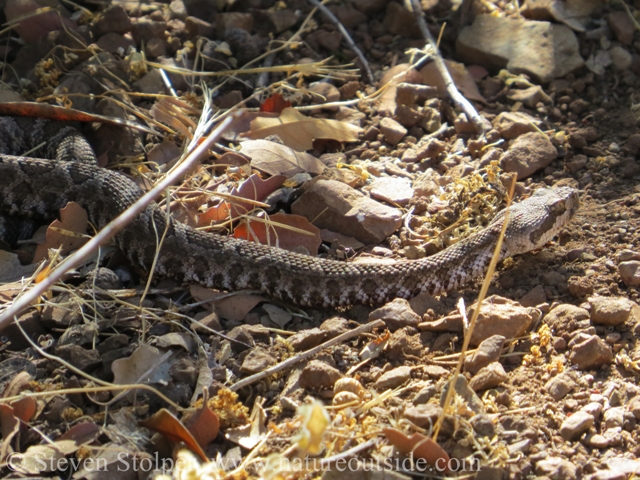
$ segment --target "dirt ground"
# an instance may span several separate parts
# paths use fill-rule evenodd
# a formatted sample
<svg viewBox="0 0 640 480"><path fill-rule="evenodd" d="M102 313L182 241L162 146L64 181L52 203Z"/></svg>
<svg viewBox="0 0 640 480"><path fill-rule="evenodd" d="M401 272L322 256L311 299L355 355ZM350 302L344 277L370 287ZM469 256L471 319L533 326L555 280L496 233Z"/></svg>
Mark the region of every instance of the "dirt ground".
<svg viewBox="0 0 640 480"><path fill-rule="evenodd" d="M147 124L162 135L149 135L115 125L82 126L103 166L121 171L146 188L165 173L186 144L184 132L194 127L203 106L203 84L214 89L213 111L246 108L255 112L274 93L309 117L337 120L360 127L354 142L332 137L314 142L307 152L320 161L323 175L403 215L382 241L344 230L335 242L323 231L319 255L332 258L367 256L416 259L433 252L486 225L488 215L505 205L506 153L538 134L552 150L553 158L521 178L516 191L520 199L543 187L569 186L579 190L581 206L574 220L546 247L499 263L479 316L478 333L450 398L445 398L465 340L458 304L475 304L482 280L434 298L425 295L379 307L305 308L248 294L219 297L208 289L157 278L145 293L145 278L114 247L105 250L99 279L95 259L78 269L19 318L32 343L13 325L3 331L0 359L3 478L247 478L362 478L403 477L503 479L625 479L640 474L639 306L640 270L640 120L635 92L640 84L640 42L631 18L637 4L595 3L576 39L583 60L618 49L600 71L592 64L544 82L525 74L507 74L480 60L466 71L484 100L472 102L489 125L481 138L444 93L437 97L415 70L401 77L414 103L375 94L392 73L400 76L424 44L412 14L396 2L359 0L329 3L367 60L376 83L371 85L359 59L327 17L304 1L174 2L86 4L26 22L5 35L2 101L37 100ZM241 139L234 130L217 143L208 161L171 196L180 220L203 229L202 215L217 216L229 193L246 197L238 186L253 173L265 179L275 176L235 153ZM444 58L457 60L456 40L478 15L520 19L514 2L424 2L425 17L434 35L448 22L439 44ZM304 199L319 173L308 167L288 174L268 214L312 211ZM336 68L355 61L357 68L322 84L317 68L305 76L290 65L323 61ZM374 180L404 178L413 189L403 204L394 185L388 202L375 195ZM505 134L495 121L503 112L525 112L516 135ZM488 210L474 210L467 227L453 229L461 212L479 198ZM544 95L529 105L511 95L538 84ZM6 2L7 22L33 10L26 2ZM229 72L284 44L254 65L265 70L232 76ZM6 307L14 300L21 283L7 280L0 293ZM225 216L205 227L219 234L233 234ZM29 264L34 248L24 241L12 251ZM437 115L440 125L427 124L427 115ZM220 73L218 77L198 75L201 70ZM195 69L184 76L173 67ZM135 382L152 388L121 387ZM315 213L300 213L314 223ZM421 116L412 126L408 114ZM266 137L278 146L286 140Z"/></svg>

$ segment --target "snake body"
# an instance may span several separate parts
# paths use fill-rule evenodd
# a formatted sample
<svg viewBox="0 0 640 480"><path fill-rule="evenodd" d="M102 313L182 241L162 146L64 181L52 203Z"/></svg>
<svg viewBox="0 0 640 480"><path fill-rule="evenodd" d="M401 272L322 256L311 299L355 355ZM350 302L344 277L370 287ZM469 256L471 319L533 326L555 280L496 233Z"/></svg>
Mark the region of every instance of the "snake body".
<svg viewBox="0 0 640 480"><path fill-rule="evenodd" d="M484 273L489 264L505 218L504 210L483 230L428 258L400 261L390 264L360 264L312 257L246 241L198 231L169 217L154 202L116 237L116 242L133 264L148 272L157 254L155 273L184 282L228 290L255 289L275 298L305 306L332 307L356 304L381 304L396 298L410 298L422 292L437 294L459 287ZM47 220L57 217L59 209L73 200L86 209L91 222L100 229L135 202L143 193L135 183L123 175L97 166L94 153L84 138L73 129L49 122L0 117L0 214L23 216ZM575 215L579 205L577 191L567 187L540 189L529 198L512 206L507 216L508 224L500 255L501 259L542 247ZM41 155L55 160L20 156L26 151L43 142L44 146ZM167 233L158 254L156 241L167 229Z"/></svg>

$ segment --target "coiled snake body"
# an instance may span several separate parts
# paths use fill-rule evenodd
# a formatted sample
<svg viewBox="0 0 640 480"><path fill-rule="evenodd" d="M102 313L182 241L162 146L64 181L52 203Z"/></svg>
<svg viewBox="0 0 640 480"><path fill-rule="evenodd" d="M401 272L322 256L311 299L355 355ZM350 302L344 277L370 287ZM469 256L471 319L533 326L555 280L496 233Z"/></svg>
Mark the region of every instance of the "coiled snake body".
<svg viewBox="0 0 640 480"><path fill-rule="evenodd" d="M116 237L116 242L134 264L148 271L156 254L157 237L168 229L156 263L156 273L180 281L229 290L257 289L272 297L306 306L332 307L356 304L381 304L396 298L410 298L422 292L436 294L456 288L484 273L489 265L504 218L503 211L482 231L428 258L395 262L391 264L358 264L318 258L222 236L200 232L174 220L169 220L156 204L152 204ZM34 217L44 220L55 218L67 202L75 201L87 210L90 220L100 228L135 202L142 194L140 188L125 176L97 166L94 154L86 141L75 130L46 121L0 117L0 214ZM538 190L533 196L511 207L500 259L542 247L577 213L578 192L568 187ZM55 160L15 156L45 142L42 155Z"/></svg>

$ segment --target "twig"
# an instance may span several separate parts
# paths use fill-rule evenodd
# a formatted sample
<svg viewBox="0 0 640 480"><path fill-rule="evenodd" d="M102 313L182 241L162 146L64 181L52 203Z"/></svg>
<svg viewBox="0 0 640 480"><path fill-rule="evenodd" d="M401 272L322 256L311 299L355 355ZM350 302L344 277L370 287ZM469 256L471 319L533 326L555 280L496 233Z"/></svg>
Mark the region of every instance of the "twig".
<svg viewBox="0 0 640 480"><path fill-rule="evenodd" d="M338 29L345 40L361 62L367 74L368 80L372 86L374 83L374 78L368 62L361 51L357 46L339 20L324 4L317 0L309 0L309 2L321 11Z"/></svg>
<svg viewBox="0 0 640 480"><path fill-rule="evenodd" d="M50 288L70 270L80 265L101 245L105 244L110 240L136 217L166 189L172 185L190 170L197 161L205 155L211 145L216 141L231 122L233 117L229 116L206 138L203 143L191 151L184 161L151 190L145 194L130 207L107 225L94 237L81 248L62 262L43 280L28 291L14 300L13 304L0 315L0 329L9 324L14 317Z"/></svg>
<svg viewBox="0 0 640 480"><path fill-rule="evenodd" d="M439 52L437 44L428 28L424 18L419 0L407 0L411 6L419 27L425 39L433 49L433 59L440 74L445 84L446 89L453 102L460 108L473 123L476 127L477 133L484 134L484 122L473 106L458 90Z"/></svg>
<svg viewBox="0 0 640 480"><path fill-rule="evenodd" d="M376 320L346 332L334 338L296 356L288 359L261 372L245 378L231 386L230 390L235 391L252 384L268 376L272 375L314 355L326 348L349 339L367 331L371 330L375 328L384 326L383 320Z"/></svg>
<svg viewBox="0 0 640 480"><path fill-rule="evenodd" d="M460 375L466 354L475 325L480 312L481 306L489 288L493 274L499 260L504 238L508 224L511 203L514 195L516 180L516 176L511 176L512 180L507 201L503 223L490 263L481 288L478 297L469 326L465 332L464 340L456 368L449 381L449 386L445 400L442 405L443 409L441 414L436 422L432 438L435 442L436 440L448 409L450 405L457 380Z"/></svg>

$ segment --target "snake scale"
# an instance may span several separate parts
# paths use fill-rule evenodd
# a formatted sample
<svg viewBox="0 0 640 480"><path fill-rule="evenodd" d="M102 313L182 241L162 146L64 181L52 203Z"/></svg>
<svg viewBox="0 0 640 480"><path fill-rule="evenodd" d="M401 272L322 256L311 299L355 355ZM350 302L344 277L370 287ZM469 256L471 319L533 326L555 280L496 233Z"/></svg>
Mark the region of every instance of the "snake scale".
<svg viewBox="0 0 640 480"><path fill-rule="evenodd" d="M410 298L422 292L437 294L456 288L483 274L489 265L505 216L503 211L483 230L430 257L417 260L402 260L389 264L359 264L312 257L250 242L198 231L167 217L157 204L152 204L116 237L117 244L133 264L148 271L156 254L157 238L168 228L155 267L156 273L179 281L228 290L255 289L275 298L305 306L330 307L358 304L381 304L396 298ZM0 214L25 216L47 221L57 217L59 209L74 200L87 210L90 221L100 229L135 202L143 193L135 183L123 175L97 166L95 155L87 142L77 131L58 122L0 117ZM508 215L508 223L500 259L542 247L575 215L579 205L577 191L567 187L539 190L529 198L512 206ZM20 155L44 143L35 158Z"/></svg>

